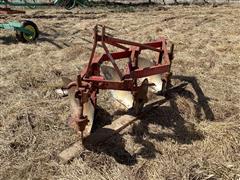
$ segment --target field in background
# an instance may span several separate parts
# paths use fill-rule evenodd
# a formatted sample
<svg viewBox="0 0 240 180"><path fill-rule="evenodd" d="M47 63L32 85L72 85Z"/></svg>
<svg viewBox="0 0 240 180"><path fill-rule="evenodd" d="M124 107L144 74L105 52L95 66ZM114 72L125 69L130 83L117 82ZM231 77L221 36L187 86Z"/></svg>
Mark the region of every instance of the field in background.
<svg viewBox="0 0 240 180"><path fill-rule="evenodd" d="M216 7L208 6L153 6L147 7L111 9L107 8L75 9L71 11L49 9L39 10L28 10L26 15L6 17L0 15L0 21L30 19L37 23L41 32L39 40L36 44L28 44L16 43L12 31L0 31L0 169L0 179L138 179L240 179L240 127L239 123L240 53L240 7L236 5L225 5ZM91 32L96 23L104 24L117 30L112 32L116 37L142 42L154 40L162 35L175 44L175 57L172 68L173 74L173 84L181 82L188 82L187 88L172 98L167 102L156 107L138 123L133 125L130 131L122 136L118 135L95 150L86 150L69 164L63 165L58 162L57 155L64 149L77 140L77 135L65 125L69 110L68 100L57 96L53 91L62 85L61 79L63 75L74 79L76 74L88 61L92 44ZM115 119L113 107L115 103L108 92L100 92L98 102L98 113L96 117L100 126L110 122Z"/></svg>

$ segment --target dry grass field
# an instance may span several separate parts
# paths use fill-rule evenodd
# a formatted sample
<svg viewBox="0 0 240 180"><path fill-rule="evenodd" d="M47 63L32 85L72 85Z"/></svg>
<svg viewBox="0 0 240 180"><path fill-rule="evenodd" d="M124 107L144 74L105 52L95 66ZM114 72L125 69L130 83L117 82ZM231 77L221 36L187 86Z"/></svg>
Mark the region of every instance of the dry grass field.
<svg viewBox="0 0 240 180"><path fill-rule="evenodd" d="M0 22L11 20L31 19L38 25L41 32L39 39L36 43L28 44L18 43L14 38L14 32L0 30L0 41L0 179L117 179L157 179L223 179L240 180L240 126L239 122L240 92L240 5L223 5L218 7L206 6L157 6L130 8L98 8L76 9L69 11L57 9L27 10L26 15L16 16L0 16ZM188 82L186 89L175 95L168 101L153 108L151 112L145 114L143 118L132 126L129 131L123 135L117 135L105 143L93 150L84 150L71 163L61 164L58 160L57 155L70 145L78 140L77 134L66 125L69 109L68 99L59 97L55 94L54 90L62 86L61 77L65 76L73 78L88 61L92 46L91 30L97 22L115 28L114 35L121 38L142 42L151 41L162 35L175 44L175 57L172 68L173 76L173 84ZM108 92L100 92L98 100L98 111L96 117L99 127L114 120L117 109L111 109L115 103Z"/></svg>

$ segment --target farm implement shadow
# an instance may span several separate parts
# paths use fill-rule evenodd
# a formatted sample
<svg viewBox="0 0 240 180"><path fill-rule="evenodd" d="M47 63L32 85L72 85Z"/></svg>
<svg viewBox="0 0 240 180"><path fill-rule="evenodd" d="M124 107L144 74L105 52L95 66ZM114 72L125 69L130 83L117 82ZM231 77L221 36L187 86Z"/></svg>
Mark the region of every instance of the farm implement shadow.
<svg viewBox="0 0 240 180"><path fill-rule="evenodd" d="M41 43L42 42L47 42L52 45L59 49L64 49L62 48L64 47L59 44L54 40L58 35L57 33L57 35L55 34L54 36L50 34L42 32L40 32L40 36L37 41L37 42ZM7 36L0 36L0 43L5 45L18 44L19 42L16 38L15 36L11 35ZM67 45L65 44L64 44L65 46ZM34 43L33 41L32 43Z"/></svg>
<svg viewBox="0 0 240 180"><path fill-rule="evenodd" d="M194 104L195 115L197 119L201 119L202 115L204 115L206 119L211 121L214 120L214 115L208 103L209 98L205 96L195 77L187 76L174 76L171 78L181 81L180 85L171 89L165 96L165 98L144 107L143 111L143 115L138 118L140 122L133 124L132 129L129 134L134 138L134 143L141 144L142 146L141 150L131 155L126 149L124 140L121 134L114 132L115 135L103 143L98 145L90 144L85 143L85 148L96 153L104 153L114 158L119 163L127 165L133 165L137 163L137 156L141 156L142 158L151 159L155 158L157 153L162 154L163 153L156 149L153 143L143 137L146 136L157 141L163 141L169 138L174 140L180 144L191 144L193 141L205 139L202 133L196 130L194 124L189 122L182 116L177 104L176 101L177 96L179 96L187 99ZM112 130L103 127L103 126L111 123L112 117L108 112L101 108L98 108L98 110L95 121L101 122L101 127L97 127L103 129L105 133L113 134ZM160 132L158 133L153 133L149 131L149 124L160 126L164 129L166 128L171 129L173 133ZM194 93L184 88L187 86L191 86L194 91ZM126 112L119 111L117 115L126 114ZM162 105L168 101L170 106ZM127 113L131 115L131 110Z"/></svg>
<svg viewBox="0 0 240 180"><path fill-rule="evenodd" d="M6 45L17 44L18 42L15 36L11 35L7 36L0 36L0 43Z"/></svg>

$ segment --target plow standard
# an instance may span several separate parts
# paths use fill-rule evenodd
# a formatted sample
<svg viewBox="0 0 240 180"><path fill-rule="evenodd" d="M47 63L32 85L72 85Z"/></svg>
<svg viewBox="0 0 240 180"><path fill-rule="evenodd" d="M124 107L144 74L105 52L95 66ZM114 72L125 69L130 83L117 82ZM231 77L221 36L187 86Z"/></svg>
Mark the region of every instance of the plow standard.
<svg viewBox="0 0 240 180"><path fill-rule="evenodd" d="M153 92L164 94L168 88L170 83L171 71L170 73L171 65L171 61L173 58L173 45L168 52L166 39L162 37L153 42L145 43L139 43L115 38L107 34L105 26L97 25L94 29L94 41L90 59L86 68L78 74L76 80L72 81L68 79L65 79L65 85L62 92L68 93L71 101L71 114L68 120L69 126L73 128L81 134L82 140L86 137L90 135L94 117L95 108L97 104L97 95L100 90L111 90L113 97L129 108L131 106L136 115L140 113L145 104L148 100L148 89L152 88ZM141 53L146 50L149 50L156 53L156 59L152 62L142 58ZM104 51L104 53L100 56L96 54L96 47L101 46ZM125 67L124 71L122 71L116 61L123 61ZM114 52L110 52L108 45L110 45L121 50ZM111 64L111 66L104 65L106 63Z"/></svg>

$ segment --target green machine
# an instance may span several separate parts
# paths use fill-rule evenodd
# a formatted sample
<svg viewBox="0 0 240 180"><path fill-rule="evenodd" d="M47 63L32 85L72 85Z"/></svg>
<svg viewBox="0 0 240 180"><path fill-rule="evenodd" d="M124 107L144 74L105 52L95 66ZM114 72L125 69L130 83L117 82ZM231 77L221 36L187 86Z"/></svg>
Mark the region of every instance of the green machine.
<svg viewBox="0 0 240 180"><path fill-rule="evenodd" d="M39 31L37 25L33 22L29 20L26 20L22 22L21 23L16 21L5 23L1 23L0 25L0 29L13 30L17 31L16 32L16 36L17 40L18 40L25 43L27 42L31 42L35 41L38 37L39 35Z"/></svg>
<svg viewBox="0 0 240 180"><path fill-rule="evenodd" d="M78 5L82 6L83 5L88 5L88 0L54 0L56 1L45 3L47 2L35 2L38 0L10 0L12 1L6 0L0 0L0 6L5 6L5 8L0 7L0 14L14 14L25 13L25 11L15 10L13 10L9 8L6 7L8 6L23 7L35 8L39 7L54 6L58 6L63 7L68 10L72 9ZM16 32L16 37L19 41L24 42L31 42L35 41L38 37L39 33L39 29L35 23L29 20L25 20L22 22L18 22L16 21L4 23L0 23L0 29L11 30L15 30Z"/></svg>

